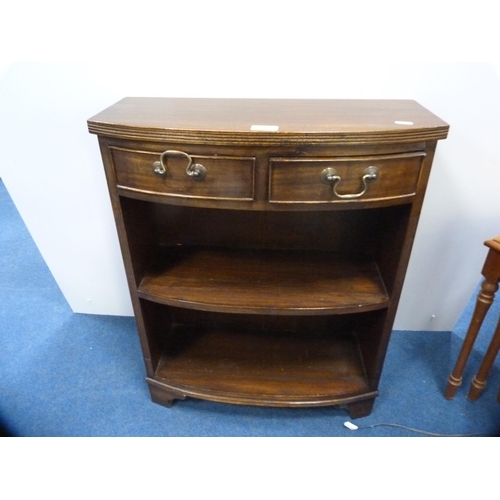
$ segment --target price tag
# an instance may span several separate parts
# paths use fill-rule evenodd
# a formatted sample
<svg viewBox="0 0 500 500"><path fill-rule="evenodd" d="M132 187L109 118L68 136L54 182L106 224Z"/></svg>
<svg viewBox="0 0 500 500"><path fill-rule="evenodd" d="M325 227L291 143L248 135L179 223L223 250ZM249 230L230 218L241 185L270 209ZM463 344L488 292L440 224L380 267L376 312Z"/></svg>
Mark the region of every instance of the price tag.
<svg viewBox="0 0 500 500"><path fill-rule="evenodd" d="M253 131L271 132L275 132L279 130L279 126L275 125L252 125L250 129Z"/></svg>

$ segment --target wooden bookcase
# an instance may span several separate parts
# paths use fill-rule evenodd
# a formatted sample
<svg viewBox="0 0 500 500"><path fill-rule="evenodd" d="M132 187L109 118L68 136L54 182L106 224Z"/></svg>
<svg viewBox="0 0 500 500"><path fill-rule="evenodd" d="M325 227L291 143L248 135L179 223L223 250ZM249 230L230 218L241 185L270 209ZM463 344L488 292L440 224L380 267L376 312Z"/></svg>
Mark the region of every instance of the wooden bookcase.
<svg viewBox="0 0 500 500"><path fill-rule="evenodd" d="M153 401L170 407L174 399L193 397L228 403L298 407L335 405L346 408L353 419L370 413L375 399L437 141L447 137L448 125L413 101L126 98L88 120L89 131L98 136Z"/></svg>

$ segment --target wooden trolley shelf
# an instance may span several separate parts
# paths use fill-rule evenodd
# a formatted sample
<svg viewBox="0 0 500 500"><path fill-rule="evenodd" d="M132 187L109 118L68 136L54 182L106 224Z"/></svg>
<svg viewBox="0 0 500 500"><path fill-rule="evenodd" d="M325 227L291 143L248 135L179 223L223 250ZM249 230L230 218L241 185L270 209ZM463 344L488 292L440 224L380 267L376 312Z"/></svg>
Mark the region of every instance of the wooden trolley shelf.
<svg viewBox="0 0 500 500"><path fill-rule="evenodd" d="M227 249L202 247L187 249L183 247L164 249L156 259L139 286L139 297L173 306L220 312L295 315L337 314L369 311L388 306L389 299L375 262L371 258L347 256L336 253L316 251Z"/></svg>

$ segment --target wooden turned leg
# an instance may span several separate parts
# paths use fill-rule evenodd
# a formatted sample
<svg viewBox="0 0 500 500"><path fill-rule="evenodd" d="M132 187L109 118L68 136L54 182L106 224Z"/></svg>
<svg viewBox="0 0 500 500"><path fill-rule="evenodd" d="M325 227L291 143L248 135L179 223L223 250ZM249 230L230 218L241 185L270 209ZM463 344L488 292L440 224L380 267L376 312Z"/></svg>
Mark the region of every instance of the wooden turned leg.
<svg viewBox="0 0 500 500"><path fill-rule="evenodd" d="M465 338L455 366L448 380L445 395L446 399L451 400L455 394L462 381L462 374L472 349L478 333L486 315L494 299L495 294L499 287L496 276L492 281L487 275L481 286L481 290L478 295L474 312Z"/></svg>
<svg viewBox="0 0 500 500"><path fill-rule="evenodd" d="M355 419L364 417L369 416L372 410L374 403L374 398L366 400L347 404L345 407L348 412L351 419Z"/></svg>
<svg viewBox="0 0 500 500"><path fill-rule="evenodd" d="M485 387L487 378L490 370L500 349L500 319L499 320L495 332L476 376L473 378L467 399L474 401L478 399Z"/></svg>

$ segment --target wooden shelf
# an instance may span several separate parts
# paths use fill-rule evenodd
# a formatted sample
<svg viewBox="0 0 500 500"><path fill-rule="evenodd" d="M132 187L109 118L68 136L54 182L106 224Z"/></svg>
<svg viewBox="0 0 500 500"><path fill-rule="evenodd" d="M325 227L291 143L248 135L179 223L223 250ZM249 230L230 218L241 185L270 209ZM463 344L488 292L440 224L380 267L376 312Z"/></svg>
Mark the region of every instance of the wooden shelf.
<svg viewBox="0 0 500 500"><path fill-rule="evenodd" d="M369 311L386 307L389 299L375 262L369 258L342 255L323 251L263 250L226 249L203 247L187 248L183 246L164 249L155 260L140 284L138 291L141 298L173 306L218 312L295 315L338 314Z"/></svg>
<svg viewBox="0 0 500 500"><path fill-rule="evenodd" d="M259 331L242 331L192 328L184 326L175 328L169 337L153 381L186 395L230 403L281 406L315 406L352 400L369 390L356 340L353 335L336 335L332 332L301 335L293 332Z"/></svg>

